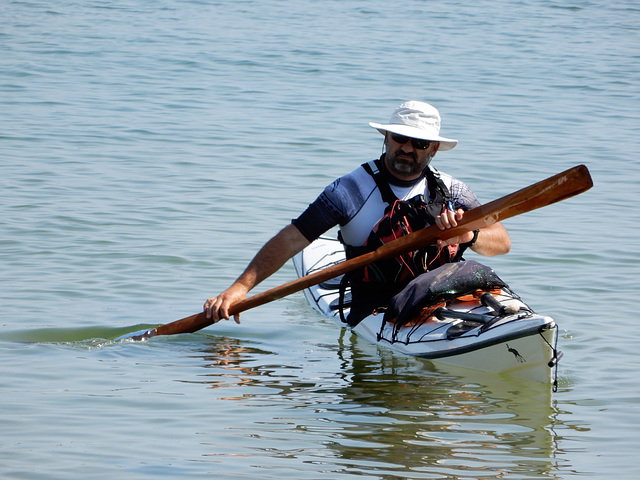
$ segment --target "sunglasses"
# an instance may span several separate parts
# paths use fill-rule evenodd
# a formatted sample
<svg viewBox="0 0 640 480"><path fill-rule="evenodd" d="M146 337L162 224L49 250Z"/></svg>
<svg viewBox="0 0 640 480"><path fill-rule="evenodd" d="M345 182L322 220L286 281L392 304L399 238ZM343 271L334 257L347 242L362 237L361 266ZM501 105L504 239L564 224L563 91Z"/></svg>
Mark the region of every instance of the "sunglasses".
<svg viewBox="0 0 640 480"><path fill-rule="evenodd" d="M393 133L392 132L391 137L393 141L399 144L405 144L409 141L411 141L412 146L417 149L423 150L427 149L430 145L431 141L413 138Z"/></svg>

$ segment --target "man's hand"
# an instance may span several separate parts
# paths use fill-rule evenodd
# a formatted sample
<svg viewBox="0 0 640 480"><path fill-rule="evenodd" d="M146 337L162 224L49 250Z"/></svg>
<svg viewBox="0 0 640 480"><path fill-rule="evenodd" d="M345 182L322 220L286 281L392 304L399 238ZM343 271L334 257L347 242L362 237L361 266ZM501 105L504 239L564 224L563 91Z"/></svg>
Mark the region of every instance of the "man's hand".
<svg viewBox="0 0 640 480"><path fill-rule="evenodd" d="M461 221L464 216L464 210L460 209L453 211L444 207L442 214L436 217L436 224L442 231L459 226L457 222ZM438 248L442 248L448 245L452 245L470 242L475 234L471 231L458 236L452 237L445 240L441 239L437 240L436 244Z"/></svg>
<svg viewBox="0 0 640 480"><path fill-rule="evenodd" d="M511 243L508 232L500 222L495 223L480 229L476 242L470 247L473 251L481 255L490 256L506 254L510 251ZM464 216L464 212L461 208L454 212L449 209L443 209L443 213L436 218L436 225L443 231L457 226ZM438 239L436 245L440 248L450 245L466 243L472 241L474 234L472 230L461 235L446 239Z"/></svg>
<svg viewBox="0 0 640 480"><path fill-rule="evenodd" d="M206 318L211 319L216 323L223 319L229 320L229 308L234 304L242 300L246 297L248 290L241 284L236 282L226 290L219 295L207 299L203 308L206 314ZM240 324L240 313L234 315L234 319L237 324Z"/></svg>

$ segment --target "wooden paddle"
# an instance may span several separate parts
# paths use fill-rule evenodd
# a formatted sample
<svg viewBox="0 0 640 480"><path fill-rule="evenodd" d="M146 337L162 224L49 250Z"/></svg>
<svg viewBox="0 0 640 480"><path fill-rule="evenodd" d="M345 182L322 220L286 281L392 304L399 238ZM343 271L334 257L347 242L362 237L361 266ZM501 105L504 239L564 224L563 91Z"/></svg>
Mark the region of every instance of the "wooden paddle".
<svg viewBox="0 0 640 480"><path fill-rule="evenodd" d="M364 266L372 262L390 258L426 245L431 245L438 239L445 239L457 236L469 231L488 226L511 217L552 204L581 193L591 188L593 184L587 166L579 165L570 169L508 195L466 212L457 227L442 231L434 225L392 241L369 253L343 262L242 300L231 307L229 313L233 315L278 299ZM199 313L143 332L137 332L117 339L145 340L158 335L170 335L195 332L214 323L212 319L207 319L204 312Z"/></svg>

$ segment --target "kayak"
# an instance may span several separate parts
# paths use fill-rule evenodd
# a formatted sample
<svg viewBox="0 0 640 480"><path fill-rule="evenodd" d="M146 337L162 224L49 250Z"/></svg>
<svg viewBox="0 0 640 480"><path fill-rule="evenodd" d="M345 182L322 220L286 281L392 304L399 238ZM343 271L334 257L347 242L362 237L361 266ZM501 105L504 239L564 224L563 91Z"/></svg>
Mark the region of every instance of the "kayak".
<svg viewBox="0 0 640 480"><path fill-rule="evenodd" d="M557 323L550 317L537 314L503 283L497 288L452 292L448 285L447 295L435 294L437 298L413 309L412 317L402 316L391 318L389 312L375 311L352 327L342 321L348 314L349 293L348 288L343 293L343 316L340 315L340 277L304 289L305 300L319 313L334 320L368 342L399 353L423 358L439 365L503 374L515 375L542 382L550 382L557 372L557 364L562 354L557 349ZM293 262L299 278L346 260L344 250L337 238L321 237L294 257ZM478 263L470 261L470 267L477 268ZM459 265L449 264L440 268Z"/></svg>

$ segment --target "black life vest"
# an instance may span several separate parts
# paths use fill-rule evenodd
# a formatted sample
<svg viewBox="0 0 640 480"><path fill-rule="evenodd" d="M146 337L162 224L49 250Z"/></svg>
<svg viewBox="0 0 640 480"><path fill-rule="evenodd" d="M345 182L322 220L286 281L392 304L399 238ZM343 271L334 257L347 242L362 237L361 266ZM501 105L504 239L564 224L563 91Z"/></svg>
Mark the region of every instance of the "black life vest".
<svg viewBox="0 0 640 480"><path fill-rule="evenodd" d="M346 258L350 259L376 250L380 246L399 237L435 224L435 218L443 212L443 206L451 202L451 195L438 173L427 168L425 173L430 200L426 201L423 194L407 200L399 200L384 177L381 168L381 159L361 165L373 178L387 207L383 216L372 229L364 245L360 247L345 245ZM463 249L456 245L440 249L434 244L393 258L376 262L351 272L343 277L341 290L344 295L345 286L350 286L354 303L364 298L365 309L370 313L369 306L372 302L380 302L380 306L389 298L398 293L412 280L421 274L447 263L460 260ZM348 323L353 323L351 314ZM352 315L354 312L354 304L352 304Z"/></svg>

